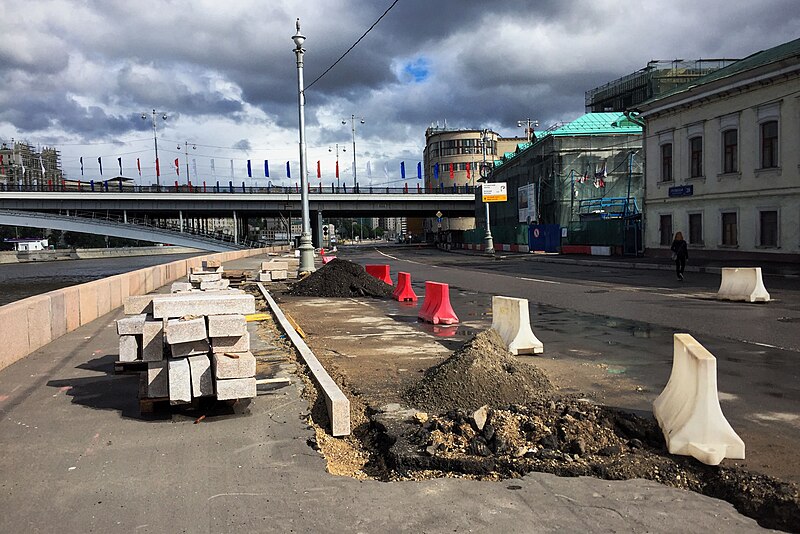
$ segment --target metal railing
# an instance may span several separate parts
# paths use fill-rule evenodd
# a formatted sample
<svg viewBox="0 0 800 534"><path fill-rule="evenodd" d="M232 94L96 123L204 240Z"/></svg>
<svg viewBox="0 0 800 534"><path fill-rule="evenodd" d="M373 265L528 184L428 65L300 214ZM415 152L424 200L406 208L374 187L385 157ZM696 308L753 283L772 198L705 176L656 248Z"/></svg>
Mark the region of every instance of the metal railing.
<svg viewBox="0 0 800 534"><path fill-rule="evenodd" d="M160 186L131 184L112 179L107 181L50 181L38 184L0 183L0 192L31 192L44 193L51 192L138 193L147 194L194 193L217 194L274 194L279 195L300 194L300 185L290 186L248 186L243 182L238 186L229 181L226 185L219 182L212 184L180 184ZM371 194L474 194L476 187L469 184L446 186L442 183L435 187L417 183L415 187L406 185L402 187L376 186L372 185L351 187L345 185L337 186L333 184L328 186L321 184L309 185L309 194L361 195Z"/></svg>

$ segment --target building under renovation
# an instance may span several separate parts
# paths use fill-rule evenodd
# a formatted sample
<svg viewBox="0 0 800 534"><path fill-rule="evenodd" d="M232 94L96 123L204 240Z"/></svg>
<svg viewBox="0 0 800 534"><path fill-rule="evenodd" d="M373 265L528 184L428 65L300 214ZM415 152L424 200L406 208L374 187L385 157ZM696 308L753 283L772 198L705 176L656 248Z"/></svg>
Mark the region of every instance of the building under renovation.
<svg viewBox="0 0 800 534"><path fill-rule="evenodd" d="M585 104L586 112L622 112L650 99L666 93L680 86L733 63L737 59L702 59L685 61L676 59L671 61L655 60L650 61L645 68L598 87L585 92Z"/></svg>
<svg viewBox="0 0 800 534"><path fill-rule="evenodd" d="M7 187L20 185L25 186L37 186L60 182L63 177L60 152L54 148L36 148L26 142L12 141L11 146L4 142L0 147L0 184Z"/></svg>

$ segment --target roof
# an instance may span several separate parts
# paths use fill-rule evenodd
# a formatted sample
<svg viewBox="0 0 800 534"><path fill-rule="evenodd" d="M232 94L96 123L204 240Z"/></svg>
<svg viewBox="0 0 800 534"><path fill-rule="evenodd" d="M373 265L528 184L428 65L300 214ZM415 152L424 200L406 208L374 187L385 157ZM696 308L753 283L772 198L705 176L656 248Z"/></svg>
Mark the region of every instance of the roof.
<svg viewBox="0 0 800 534"><path fill-rule="evenodd" d="M739 74L794 57L800 57L800 38L769 49L757 52L728 66L714 71L708 74L644 102L640 106L645 107L671 96L689 91L700 86L716 81L734 77Z"/></svg>
<svg viewBox="0 0 800 534"><path fill-rule="evenodd" d="M642 134L642 127L627 119L623 112L604 112L602 113L588 113L572 121L546 133L546 135L560 136L579 135L633 134Z"/></svg>

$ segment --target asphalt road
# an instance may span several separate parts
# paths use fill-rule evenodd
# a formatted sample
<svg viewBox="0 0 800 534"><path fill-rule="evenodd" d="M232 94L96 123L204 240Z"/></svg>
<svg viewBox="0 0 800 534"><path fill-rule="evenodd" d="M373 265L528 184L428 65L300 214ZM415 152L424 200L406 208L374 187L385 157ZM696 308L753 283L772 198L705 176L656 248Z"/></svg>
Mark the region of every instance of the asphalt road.
<svg viewBox="0 0 800 534"><path fill-rule="evenodd" d="M587 393L607 404L633 410L651 411L653 401L663 389L671 372L674 332L690 333L717 358L719 394L723 412L747 445L747 460L738 464L800 484L800 464L796 461L800 438L800 290L797 280L774 277L765 281L774 301L767 304L729 303L712 299L719 286L719 275L691 273L683 283L672 279L672 272L607 267L603 268L541 262L529 255L509 255L494 259L480 255L448 252L427 248L361 246L340 249L339 257L360 263L388 263L395 278L398 271L410 272L415 293L422 298L425 280L449 283L452 303L463 324L453 337L441 340L452 349L470 332L491 326L491 295L502 295L528 299L533 330L545 346L545 359L532 359L559 378L563 391ZM417 310L397 308L396 312L413 316Z"/></svg>

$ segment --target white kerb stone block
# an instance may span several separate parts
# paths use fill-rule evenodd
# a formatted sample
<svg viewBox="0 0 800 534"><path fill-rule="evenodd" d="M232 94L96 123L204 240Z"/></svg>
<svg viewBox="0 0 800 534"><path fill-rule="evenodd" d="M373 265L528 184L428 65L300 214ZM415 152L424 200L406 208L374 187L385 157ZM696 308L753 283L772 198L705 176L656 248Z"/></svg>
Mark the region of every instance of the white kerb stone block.
<svg viewBox="0 0 800 534"><path fill-rule="evenodd" d="M254 377L256 372L256 360L254 355L250 352L245 352L241 353L213 353L213 365L214 377L217 379L222 379L245 378Z"/></svg>
<svg viewBox="0 0 800 534"><path fill-rule="evenodd" d="M176 319L170 319L167 324L166 329L166 340L168 344L187 343L187 342L203 340L207 337L206 323L204 317L198 317L190 320Z"/></svg>
<svg viewBox="0 0 800 534"><path fill-rule="evenodd" d="M207 339L203 339L189 342L169 345L170 353L173 358L178 358L196 355L208 355L210 351L210 345Z"/></svg>
<svg viewBox="0 0 800 534"><path fill-rule="evenodd" d="M218 400L229 400L247 398L252 398L256 397L256 378L241 378L239 379L216 380L216 395Z"/></svg>
<svg viewBox="0 0 800 534"><path fill-rule="evenodd" d="M208 337L214 338L219 337L241 336L247 334L247 325L245 316L240 314L232 315L216 315L207 317Z"/></svg>
<svg viewBox="0 0 800 534"><path fill-rule="evenodd" d="M288 279L288 274L286 270L274 270L270 273L273 281L284 280Z"/></svg>
<svg viewBox="0 0 800 534"><path fill-rule="evenodd" d="M171 286L170 292L173 293L183 292L187 291L191 291L193 287L190 282L174 282Z"/></svg>
<svg viewBox="0 0 800 534"><path fill-rule="evenodd" d="M214 353L235 352L246 352L250 350L250 339L249 334L241 336L232 336L211 338L212 350Z"/></svg>
<svg viewBox="0 0 800 534"><path fill-rule="evenodd" d="M199 356L192 356L187 358L190 368L192 392L192 397L210 396L214 394L214 389L211 366L211 362L208 356L203 355Z"/></svg>
<svg viewBox="0 0 800 534"><path fill-rule="evenodd" d="M145 361L159 361L163 359L163 326L162 321L145 321L143 326L142 345L142 359Z"/></svg>
<svg viewBox="0 0 800 534"><path fill-rule="evenodd" d="M158 362L150 362L147 364L146 379L146 396L149 398L161 398L169 396L168 377L167 361L162 361Z"/></svg>
<svg viewBox="0 0 800 534"><path fill-rule="evenodd" d="M224 289L228 288L230 284L230 280L226 279L221 279L221 280L210 282L200 281L200 289L203 290Z"/></svg>
<svg viewBox="0 0 800 534"><path fill-rule="evenodd" d="M273 280L269 271L260 271L258 275L257 281L260 282L270 282Z"/></svg>
<svg viewBox="0 0 800 534"><path fill-rule="evenodd" d="M117 335L142 335L143 331L144 323L146 319L146 314L140 314L122 318L116 321L117 331Z"/></svg>
<svg viewBox="0 0 800 534"><path fill-rule="evenodd" d="M119 361L126 362L137 361L139 354L139 343L136 335L123 335L119 337Z"/></svg>
<svg viewBox="0 0 800 534"><path fill-rule="evenodd" d="M238 314L246 315L255 313L255 299L253 295L225 290L220 292L206 293L190 293L183 296L172 295L154 299L153 304L153 317L158 318L173 318L188 315L215 315Z"/></svg>
<svg viewBox="0 0 800 534"><path fill-rule="evenodd" d="M222 279L222 273L218 273L214 273L192 274L189 275L189 281L193 283L209 282L218 281Z"/></svg>
<svg viewBox="0 0 800 534"><path fill-rule="evenodd" d="M272 260L274 261L262 262L261 265L261 271L271 271L280 270L285 271L289 269L288 262L282 261Z"/></svg>
<svg viewBox="0 0 800 534"><path fill-rule="evenodd" d="M174 359L168 360L169 382L169 398L171 403L186 403L191 402L191 375L188 359Z"/></svg>

